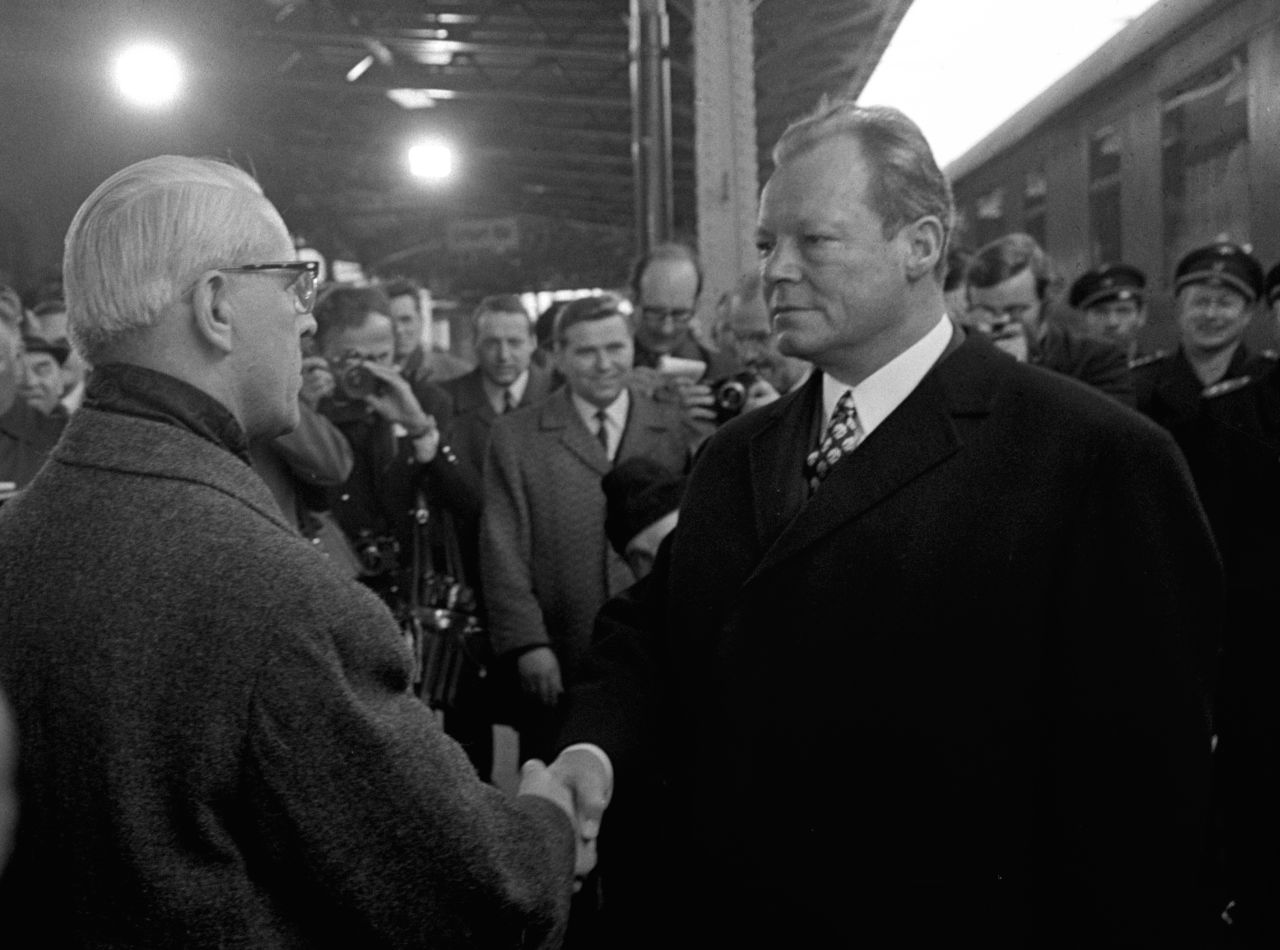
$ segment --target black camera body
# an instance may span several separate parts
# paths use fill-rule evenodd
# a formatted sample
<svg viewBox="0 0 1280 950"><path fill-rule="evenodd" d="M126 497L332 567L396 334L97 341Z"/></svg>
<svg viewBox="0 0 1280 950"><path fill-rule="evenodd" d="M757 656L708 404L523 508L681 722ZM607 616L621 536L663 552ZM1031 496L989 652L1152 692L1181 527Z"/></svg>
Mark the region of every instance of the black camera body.
<svg viewBox="0 0 1280 950"><path fill-rule="evenodd" d="M360 531L352 546L362 569L361 576L366 578L387 576L398 570L400 549L399 544L395 538L388 535L376 535L371 531L366 529Z"/></svg>
<svg viewBox="0 0 1280 950"><path fill-rule="evenodd" d="M759 378L758 373L747 370L714 382L710 384L713 398L713 409L715 413L715 424L720 425L740 414L747 400L750 389Z"/></svg>
<svg viewBox="0 0 1280 950"><path fill-rule="evenodd" d="M365 365L365 361L357 357L344 357L333 369L336 386L342 397L348 401L362 401L367 396L380 394L384 388L384 383Z"/></svg>

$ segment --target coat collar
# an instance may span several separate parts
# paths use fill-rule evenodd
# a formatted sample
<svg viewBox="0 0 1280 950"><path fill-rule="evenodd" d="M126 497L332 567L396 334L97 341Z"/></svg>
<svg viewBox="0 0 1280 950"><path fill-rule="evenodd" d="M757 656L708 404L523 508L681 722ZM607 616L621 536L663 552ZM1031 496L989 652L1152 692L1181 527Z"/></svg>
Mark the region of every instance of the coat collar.
<svg viewBox="0 0 1280 950"><path fill-rule="evenodd" d="M989 413L1009 366L1009 357L975 335L966 338L958 328L944 355L903 403L859 446L851 458L834 467L817 491L809 499L801 473L803 459L816 437L815 417L821 404L821 377L816 373L801 391L774 404L774 413L751 439L748 456L760 536L770 545L747 583L864 513L957 452L963 444L953 420L962 416L981 416Z"/></svg>
<svg viewBox="0 0 1280 950"><path fill-rule="evenodd" d="M231 496L270 520L290 534L296 533L284 518L268 488L256 472L230 452L185 429L150 419L95 409L85 406L72 416L62 438L51 455L55 461L74 467L105 470L155 478L196 483Z"/></svg>
<svg viewBox="0 0 1280 950"><path fill-rule="evenodd" d="M456 414L474 414L490 423L497 417L484 389L482 371L478 367L458 378L452 387ZM529 378L518 409L539 402L548 395L550 376L545 370L531 364L529 368Z"/></svg>
<svg viewBox="0 0 1280 950"><path fill-rule="evenodd" d="M550 434L554 434L565 448L603 477L613 466L593 434L588 431L571 400L569 388L565 386L552 393L537 410L539 429ZM671 428L672 423L664 416L656 403L630 387L630 409L626 426L616 455L618 459L644 453L646 449Z"/></svg>

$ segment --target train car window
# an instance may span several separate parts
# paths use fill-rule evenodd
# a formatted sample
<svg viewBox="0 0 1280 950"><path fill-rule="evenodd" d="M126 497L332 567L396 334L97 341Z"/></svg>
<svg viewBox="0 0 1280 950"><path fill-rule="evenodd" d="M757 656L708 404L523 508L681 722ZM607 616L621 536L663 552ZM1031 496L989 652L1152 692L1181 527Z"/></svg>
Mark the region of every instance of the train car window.
<svg viewBox="0 0 1280 950"><path fill-rule="evenodd" d="M1122 160L1123 138L1115 126L1105 126L1093 132L1090 138L1088 159L1089 193L1089 223L1091 263L1096 264L1118 261L1123 258L1122 235Z"/></svg>
<svg viewBox="0 0 1280 950"><path fill-rule="evenodd" d="M1192 248L1223 238L1247 245L1250 241L1248 78L1246 54L1242 49L1220 60L1165 96L1162 102L1162 160L1166 272L1171 272L1179 259Z"/></svg>

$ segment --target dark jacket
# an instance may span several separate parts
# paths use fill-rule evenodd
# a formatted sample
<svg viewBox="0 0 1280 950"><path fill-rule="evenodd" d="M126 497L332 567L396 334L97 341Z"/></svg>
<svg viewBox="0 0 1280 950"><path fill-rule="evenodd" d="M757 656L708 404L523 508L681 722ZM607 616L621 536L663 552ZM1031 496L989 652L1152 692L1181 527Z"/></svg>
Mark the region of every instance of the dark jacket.
<svg viewBox="0 0 1280 950"><path fill-rule="evenodd" d="M466 758L409 690L410 652L377 597L336 573L282 518L268 489L246 463L206 439L158 421L84 408L75 415L52 459L23 496L0 509L0 679L15 711L20 737L22 814L15 853L0 885L0 915L10 944L26 933L51 946L182 947L463 947L535 945L554 941L566 913L573 845L569 821L550 803L526 797L511 801L478 780Z"/></svg>
<svg viewBox="0 0 1280 950"><path fill-rule="evenodd" d="M0 482L13 482L19 490L29 482L44 463L67 423L67 415L64 410L52 415L43 414L16 396L9 409L0 415Z"/></svg>
<svg viewBox="0 0 1280 950"><path fill-rule="evenodd" d="M1127 359L1123 351L1110 343L1071 332L1060 326L1051 323L1037 346L1030 355L1029 362L1068 376L1089 385L1131 407L1135 405L1135 392Z"/></svg>
<svg viewBox="0 0 1280 950"><path fill-rule="evenodd" d="M1164 428L1176 431L1194 423L1202 411L1202 397L1206 387L1248 376L1261 376L1273 360L1251 353L1242 343L1234 353L1222 378L1207 384L1198 376L1181 348L1138 361L1132 371L1136 395L1136 408Z"/></svg>
<svg viewBox="0 0 1280 950"><path fill-rule="evenodd" d="M1191 643L1214 631L1222 604L1218 561L1184 464L1166 432L1077 383L1010 359L972 337L945 356L898 408L808 498L801 469L819 431L821 373L797 392L725 425L708 443L693 470L676 529L649 578L605 606L587 668L570 698L564 741L597 741L614 760L619 796L656 773L670 784L672 805L658 849L681 859L662 881L660 912L689 921L684 947L714 936L723 946L946 946L969 941L986 947L1181 946L1189 934L1208 787L1210 731Z"/></svg>

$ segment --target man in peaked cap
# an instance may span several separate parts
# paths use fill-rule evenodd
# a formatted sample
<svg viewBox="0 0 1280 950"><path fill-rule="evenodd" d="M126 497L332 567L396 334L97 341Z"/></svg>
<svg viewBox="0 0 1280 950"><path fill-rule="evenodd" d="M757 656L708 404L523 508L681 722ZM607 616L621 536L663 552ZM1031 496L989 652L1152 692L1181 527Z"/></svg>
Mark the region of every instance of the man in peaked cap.
<svg viewBox="0 0 1280 950"><path fill-rule="evenodd" d="M1241 246L1223 241L1192 250L1178 264L1175 272L1176 320L1180 333L1180 345L1175 352L1164 354L1135 368L1134 377L1138 409L1158 423L1174 432L1192 423L1200 412L1202 395L1211 390L1215 393L1244 386L1249 379L1264 374L1274 358L1250 353L1242 339L1264 285L1263 269L1257 260Z"/></svg>
<svg viewBox="0 0 1280 950"><path fill-rule="evenodd" d="M1131 369L1137 359L1138 334L1146 321L1145 274L1134 266L1122 263L1102 264L1082 274L1070 287L1068 299L1070 306L1083 312L1085 324L1089 333L1116 345L1126 352Z"/></svg>
<svg viewBox="0 0 1280 950"><path fill-rule="evenodd" d="M1273 805L1280 792L1280 700L1275 691L1275 671L1280 663L1280 642L1275 637L1274 583L1280 572L1280 510L1274 503L1275 484L1280 483L1280 365L1273 359L1260 377L1249 374L1205 390L1201 416L1180 439L1215 534L1226 571L1228 601L1216 706L1219 741L1215 766L1222 823L1226 897L1234 901L1232 935L1242 947L1271 944L1280 929L1280 910L1274 899L1280 880L1274 856L1280 845L1280 818ZM1262 283L1262 297L1280 319L1280 266L1275 265Z"/></svg>

